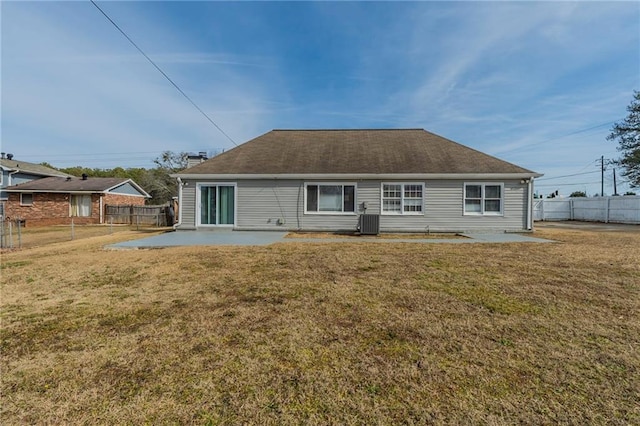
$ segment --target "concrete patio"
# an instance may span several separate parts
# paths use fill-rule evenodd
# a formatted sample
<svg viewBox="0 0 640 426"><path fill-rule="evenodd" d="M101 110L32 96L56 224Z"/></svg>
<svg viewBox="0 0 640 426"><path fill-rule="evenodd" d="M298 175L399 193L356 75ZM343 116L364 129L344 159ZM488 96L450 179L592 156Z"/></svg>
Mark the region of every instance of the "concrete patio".
<svg viewBox="0 0 640 426"><path fill-rule="evenodd" d="M218 230L214 231L176 231L142 239L123 242L106 246L107 249L145 249L184 246L207 246L226 245L244 246L267 245L278 243L307 242L322 243L373 243L421 243L425 244L436 243L465 244L476 243L545 243L553 241L519 234L501 233L470 233L460 234L463 238L401 238L385 238L368 236L360 238L348 237L314 238L286 238L288 232L270 231L245 231Z"/></svg>

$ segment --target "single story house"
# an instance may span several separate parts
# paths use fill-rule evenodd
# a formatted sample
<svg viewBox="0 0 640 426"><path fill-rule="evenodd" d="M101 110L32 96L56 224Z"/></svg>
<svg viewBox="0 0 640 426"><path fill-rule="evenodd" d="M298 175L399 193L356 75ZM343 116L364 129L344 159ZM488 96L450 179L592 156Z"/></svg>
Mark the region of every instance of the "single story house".
<svg viewBox="0 0 640 426"><path fill-rule="evenodd" d="M177 229L213 229L221 227L243 230L360 231L364 233L391 232L466 232L470 231L517 232L532 230L533 179L542 175L462 145L422 129L383 129L379 130L274 130L174 175L179 181L179 202L181 206Z"/></svg>
<svg viewBox="0 0 640 426"><path fill-rule="evenodd" d="M143 205L150 196L137 184L133 180L125 178L110 178L88 177L84 175L80 177L48 177L7 187L8 199L6 206L6 214L7 218L24 220L27 226L34 225L46 225L69 224L73 221L74 224L100 224L105 223L105 205Z"/></svg>
<svg viewBox="0 0 640 426"><path fill-rule="evenodd" d="M46 166L14 159L13 154L7 154L3 152L0 155L0 217L4 217L5 205L8 198L8 194L4 189L9 186L32 181L38 179L49 177L69 177L70 175Z"/></svg>

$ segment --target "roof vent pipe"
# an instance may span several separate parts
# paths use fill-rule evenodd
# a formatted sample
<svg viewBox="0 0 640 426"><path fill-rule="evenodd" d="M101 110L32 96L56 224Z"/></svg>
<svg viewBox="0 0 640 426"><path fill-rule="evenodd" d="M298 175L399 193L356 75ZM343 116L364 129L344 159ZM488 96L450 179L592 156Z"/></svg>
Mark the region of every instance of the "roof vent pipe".
<svg viewBox="0 0 640 426"><path fill-rule="evenodd" d="M83 173L82 176L82 180L86 180L88 179L88 175L85 173Z"/></svg>
<svg viewBox="0 0 640 426"><path fill-rule="evenodd" d="M13 154L9 153L8 152L7 157L8 160L12 160L14 156Z"/></svg>
<svg viewBox="0 0 640 426"><path fill-rule="evenodd" d="M0 152L0 157L1 159L5 159L5 152Z"/></svg>

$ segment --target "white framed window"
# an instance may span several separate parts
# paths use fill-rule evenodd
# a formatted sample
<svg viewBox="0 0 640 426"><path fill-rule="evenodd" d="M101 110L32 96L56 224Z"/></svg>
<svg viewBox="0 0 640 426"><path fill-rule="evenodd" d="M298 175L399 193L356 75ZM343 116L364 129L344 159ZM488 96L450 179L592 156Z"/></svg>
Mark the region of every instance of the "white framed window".
<svg viewBox="0 0 640 426"><path fill-rule="evenodd" d="M91 217L91 195L71 194L70 197L70 217Z"/></svg>
<svg viewBox="0 0 640 426"><path fill-rule="evenodd" d="M500 183L464 183L464 215L503 215L503 204L504 184Z"/></svg>
<svg viewBox="0 0 640 426"><path fill-rule="evenodd" d="M305 186L305 213L317 214L353 214L356 210L356 185L344 183L307 183Z"/></svg>
<svg viewBox="0 0 640 426"><path fill-rule="evenodd" d="M31 193L20 193L20 205L23 206L32 206L33 204L33 194Z"/></svg>
<svg viewBox="0 0 640 426"><path fill-rule="evenodd" d="M417 215L424 214L424 194L425 188L424 183L382 183L382 214Z"/></svg>

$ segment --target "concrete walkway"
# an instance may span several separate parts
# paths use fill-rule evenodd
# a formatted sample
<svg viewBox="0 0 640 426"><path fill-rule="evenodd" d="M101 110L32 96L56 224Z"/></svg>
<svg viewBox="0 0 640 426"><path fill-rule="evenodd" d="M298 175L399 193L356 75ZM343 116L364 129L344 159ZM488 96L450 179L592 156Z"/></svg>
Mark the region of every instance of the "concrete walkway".
<svg viewBox="0 0 640 426"><path fill-rule="evenodd" d="M373 237L351 238L284 238L289 232L269 231L176 231L137 240L128 241L106 246L107 249L144 249L183 246L205 246L228 245L244 246L267 245L278 243L300 242L331 243L345 242L352 243L437 243L467 244L472 243L544 243L553 241L517 234L498 233L494 234L485 233L477 234L473 233L461 235L467 238L422 239L416 238L379 238Z"/></svg>

